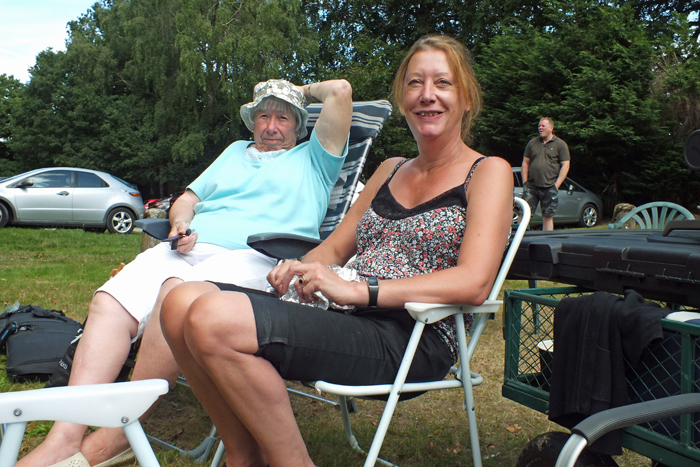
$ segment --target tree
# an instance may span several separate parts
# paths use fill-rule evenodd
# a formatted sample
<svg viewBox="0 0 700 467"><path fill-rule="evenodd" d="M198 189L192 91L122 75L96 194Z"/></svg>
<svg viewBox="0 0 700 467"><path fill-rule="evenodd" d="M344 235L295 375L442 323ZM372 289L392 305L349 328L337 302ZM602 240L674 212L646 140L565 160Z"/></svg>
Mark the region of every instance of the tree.
<svg viewBox="0 0 700 467"><path fill-rule="evenodd" d="M229 144L247 133L238 115L239 106L250 100L253 84L266 79L284 77L300 82L303 66L315 54L316 44L295 0L269 0L261 3L235 0L102 0L78 20L70 23L70 39L65 53L42 52L32 72L32 79L26 90L27 107L16 120L18 131L12 147L33 168L52 164L81 166L104 170L139 184L144 194L162 194L182 187L196 176Z"/></svg>
<svg viewBox="0 0 700 467"><path fill-rule="evenodd" d="M663 106L651 95L652 71L656 53L642 26L635 19L630 6L614 7L598 2L584 0L568 3L553 2L545 12L550 24L544 29L530 28L528 24L516 24L486 46L478 60L478 71L484 87L487 111L477 126L478 140L482 151L506 156L512 165L520 165L525 144L534 134L536 122L544 115L555 119L555 132L568 143L572 153L572 174L585 185L602 194L608 210L620 200L637 204L653 200L690 202L681 192L692 182L681 168L678 146L669 145L670 121L664 117Z"/></svg>
<svg viewBox="0 0 700 467"><path fill-rule="evenodd" d="M667 25L668 33L660 41L656 61L654 65L654 78L652 84L652 93L655 99L665 104L668 113L667 118L675 123L671 129L671 135L675 144L682 144L693 131L700 128L700 45L688 23L679 16L675 16Z"/></svg>
<svg viewBox="0 0 700 467"><path fill-rule="evenodd" d="M460 40L478 54L483 46L494 37L500 35L510 22L520 20L532 25L542 25L543 11L538 1L528 0L516 2L512 0L494 0L490 2L465 2L461 0L431 0L416 2L392 0L304 0L304 9L312 28L319 31L319 61L313 72L318 77L346 76L353 84L353 97L357 100L390 98L394 75L401 61L412 44L425 34L433 33L450 35ZM403 117L395 112L374 144L364 173L367 178L385 158L396 156L411 157L417 154L417 148Z"/></svg>
<svg viewBox="0 0 700 467"><path fill-rule="evenodd" d="M632 4L636 14L637 20L644 23L651 37L658 38L667 34L668 24L676 20L674 18L679 16L685 18L688 22L691 36L696 42L700 36L700 1L696 0L672 0L668 1L648 0L632 0L634 1L617 2L621 5L627 3Z"/></svg>
<svg viewBox="0 0 700 467"><path fill-rule="evenodd" d="M8 143L12 137L13 128L11 122L11 111L14 101L19 98L23 86L21 82L13 77L2 74L0 78L0 175L5 176L9 176L18 173L18 164L13 154L9 148Z"/></svg>

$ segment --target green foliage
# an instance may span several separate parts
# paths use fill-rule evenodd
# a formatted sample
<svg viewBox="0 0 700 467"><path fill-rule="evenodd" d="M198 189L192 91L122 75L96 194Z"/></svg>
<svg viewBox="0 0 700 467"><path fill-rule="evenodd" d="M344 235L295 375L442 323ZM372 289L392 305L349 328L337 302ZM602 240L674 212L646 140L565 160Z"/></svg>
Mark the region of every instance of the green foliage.
<svg viewBox="0 0 700 467"><path fill-rule="evenodd" d="M694 195L688 196L688 188L696 184L681 167L680 146L669 141L668 134L674 122L664 116L664 105L652 96L653 68L657 51L629 6L613 7L594 1L583 0L564 4L555 3L544 13L550 25L542 29L530 28L526 23L517 23L485 47L478 61L477 69L484 87L487 111L476 128L480 148L486 152L505 156L514 165L520 165L524 146L534 133L539 117L549 116L555 119L555 133L567 141L572 152L572 176L603 196L609 210L620 200L637 204L654 200L665 200L691 204L698 198Z"/></svg>
<svg viewBox="0 0 700 467"><path fill-rule="evenodd" d="M471 47L485 95L485 108L473 131L476 150L504 157L513 165L520 165L525 143L534 136L537 119L545 114L556 119L555 131L572 147L572 176L603 196L609 209L618 201L639 203L662 199L694 207L700 200L697 177L688 176L680 163L681 148L689 133L700 126L700 61L698 57L698 2L675 0L670 2L577 0L464 2L460 0L399 1L395 0L268 0L260 2L237 0L101 0L71 25L67 52L43 51L37 58L30 83L23 86L11 78L0 77L4 92L0 107L0 175L8 175L42 166L71 165L104 170L138 184L146 197L161 196L186 186L234 140L249 137L237 111L250 97L253 85L261 80L284 77L298 83L343 77L352 82L355 100L389 99L394 73L411 43L428 32L453 35ZM403 118L396 112L372 148L365 173L365 179L387 157L416 155L417 148Z"/></svg>
<svg viewBox="0 0 700 467"><path fill-rule="evenodd" d="M10 147L23 162L22 170L50 165L79 166L104 170L138 184L144 193L160 195L184 186L213 161L229 143L248 135L238 116L239 106L249 101L253 86L260 80L283 77L301 82L302 66L314 56L316 44L300 11L299 3L292 1L255 2L202 0L160 1L104 0L78 20L70 23L71 37L65 53L41 52L13 124L18 128Z"/></svg>
<svg viewBox="0 0 700 467"><path fill-rule="evenodd" d="M8 142L12 138L13 128L10 118L12 102L18 99L21 94L22 84L12 76L1 74L0 79L0 175L7 176L17 173L18 164L8 146Z"/></svg>

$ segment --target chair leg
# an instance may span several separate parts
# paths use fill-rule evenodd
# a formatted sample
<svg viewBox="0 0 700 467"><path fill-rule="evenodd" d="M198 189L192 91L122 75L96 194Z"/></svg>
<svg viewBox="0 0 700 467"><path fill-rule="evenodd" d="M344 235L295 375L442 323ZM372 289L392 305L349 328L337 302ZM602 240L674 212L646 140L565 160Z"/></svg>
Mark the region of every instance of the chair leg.
<svg viewBox="0 0 700 467"><path fill-rule="evenodd" d="M467 413L470 439L472 451L474 467L481 467L482 463L477 425L471 377L471 373L468 359L464 362L462 362L462 378L465 396L465 406L464 408Z"/></svg>
<svg viewBox="0 0 700 467"><path fill-rule="evenodd" d="M416 321L402 361L378 426L364 466L367 467L373 467L376 461L395 409L409 370L419 343L425 324L419 321Z"/></svg>
<svg viewBox="0 0 700 467"><path fill-rule="evenodd" d="M360 447L358 442L352 431L351 422L350 420L348 404L346 396L339 396L339 407L340 407L343 424L346 436L346 438L353 449L360 452L365 453L363 449Z"/></svg>
<svg viewBox="0 0 700 467"><path fill-rule="evenodd" d="M211 467L218 467L225 451L225 447L224 446L223 441L220 440L216 451L214 456L212 460Z"/></svg>
<svg viewBox="0 0 700 467"><path fill-rule="evenodd" d="M13 467L16 463L27 424L26 422L8 423L7 424L0 449L0 467Z"/></svg>
<svg viewBox="0 0 700 467"><path fill-rule="evenodd" d="M339 403L346 437L352 449L360 453L367 455L367 453L362 449L352 431L351 423L349 414L352 410L356 414L358 410L353 397L339 396ZM376 458L375 462L383 465L387 467L400 467L380 458Z"/></svg>
<svg viewBox="0 0 700 467"><path fill-rule="evenodd" d="M141 467L160 467L157 459L139 421L137 420L132 423L123 427L126 436L132 448Z"/></svg>
<svg viewBox="0 0 700 467"><path fill-rule="evenodd" d="M168 451L173 450L177 451L181 456L194 459L196 463L201 463L208 459L214 445L215 445L217 438L217 432L216 428L213 424L210 432L202 441L198 446L193 449L188 451L172 444L166 442L151 435L146 435L152 444Z"/></svg>

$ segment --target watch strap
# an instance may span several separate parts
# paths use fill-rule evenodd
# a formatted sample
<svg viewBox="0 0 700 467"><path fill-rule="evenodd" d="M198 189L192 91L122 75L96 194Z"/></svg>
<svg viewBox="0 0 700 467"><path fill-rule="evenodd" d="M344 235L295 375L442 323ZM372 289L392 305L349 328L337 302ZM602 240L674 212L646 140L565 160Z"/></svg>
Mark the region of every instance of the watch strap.
<svg viewBox="0 0 700 467"><path fill-rule="evenodd" d="M378 282L378 278L373 276L368 278L369 301L368 306L373 307L377 307L378 293L379 287Z"/></svg>

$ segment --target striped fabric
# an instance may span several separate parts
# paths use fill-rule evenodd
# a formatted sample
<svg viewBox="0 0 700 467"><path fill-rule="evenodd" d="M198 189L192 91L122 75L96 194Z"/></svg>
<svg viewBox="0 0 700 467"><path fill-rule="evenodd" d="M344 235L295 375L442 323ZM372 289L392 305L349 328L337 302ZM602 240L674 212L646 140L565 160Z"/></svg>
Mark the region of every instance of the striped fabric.
<svg viewBox="0 0 700 467"><path fill-rule="evenodd" d="M372 143L392 112L392 105L386 100L371 101L354 102L348 154L336 184L332 191L327 212L319 231L321 239L325 239L338 225L344 217L349 208ZM321 109L321 104L311 104L307 107L309 118L307 126L309 135L317 120Z"/></svg>

